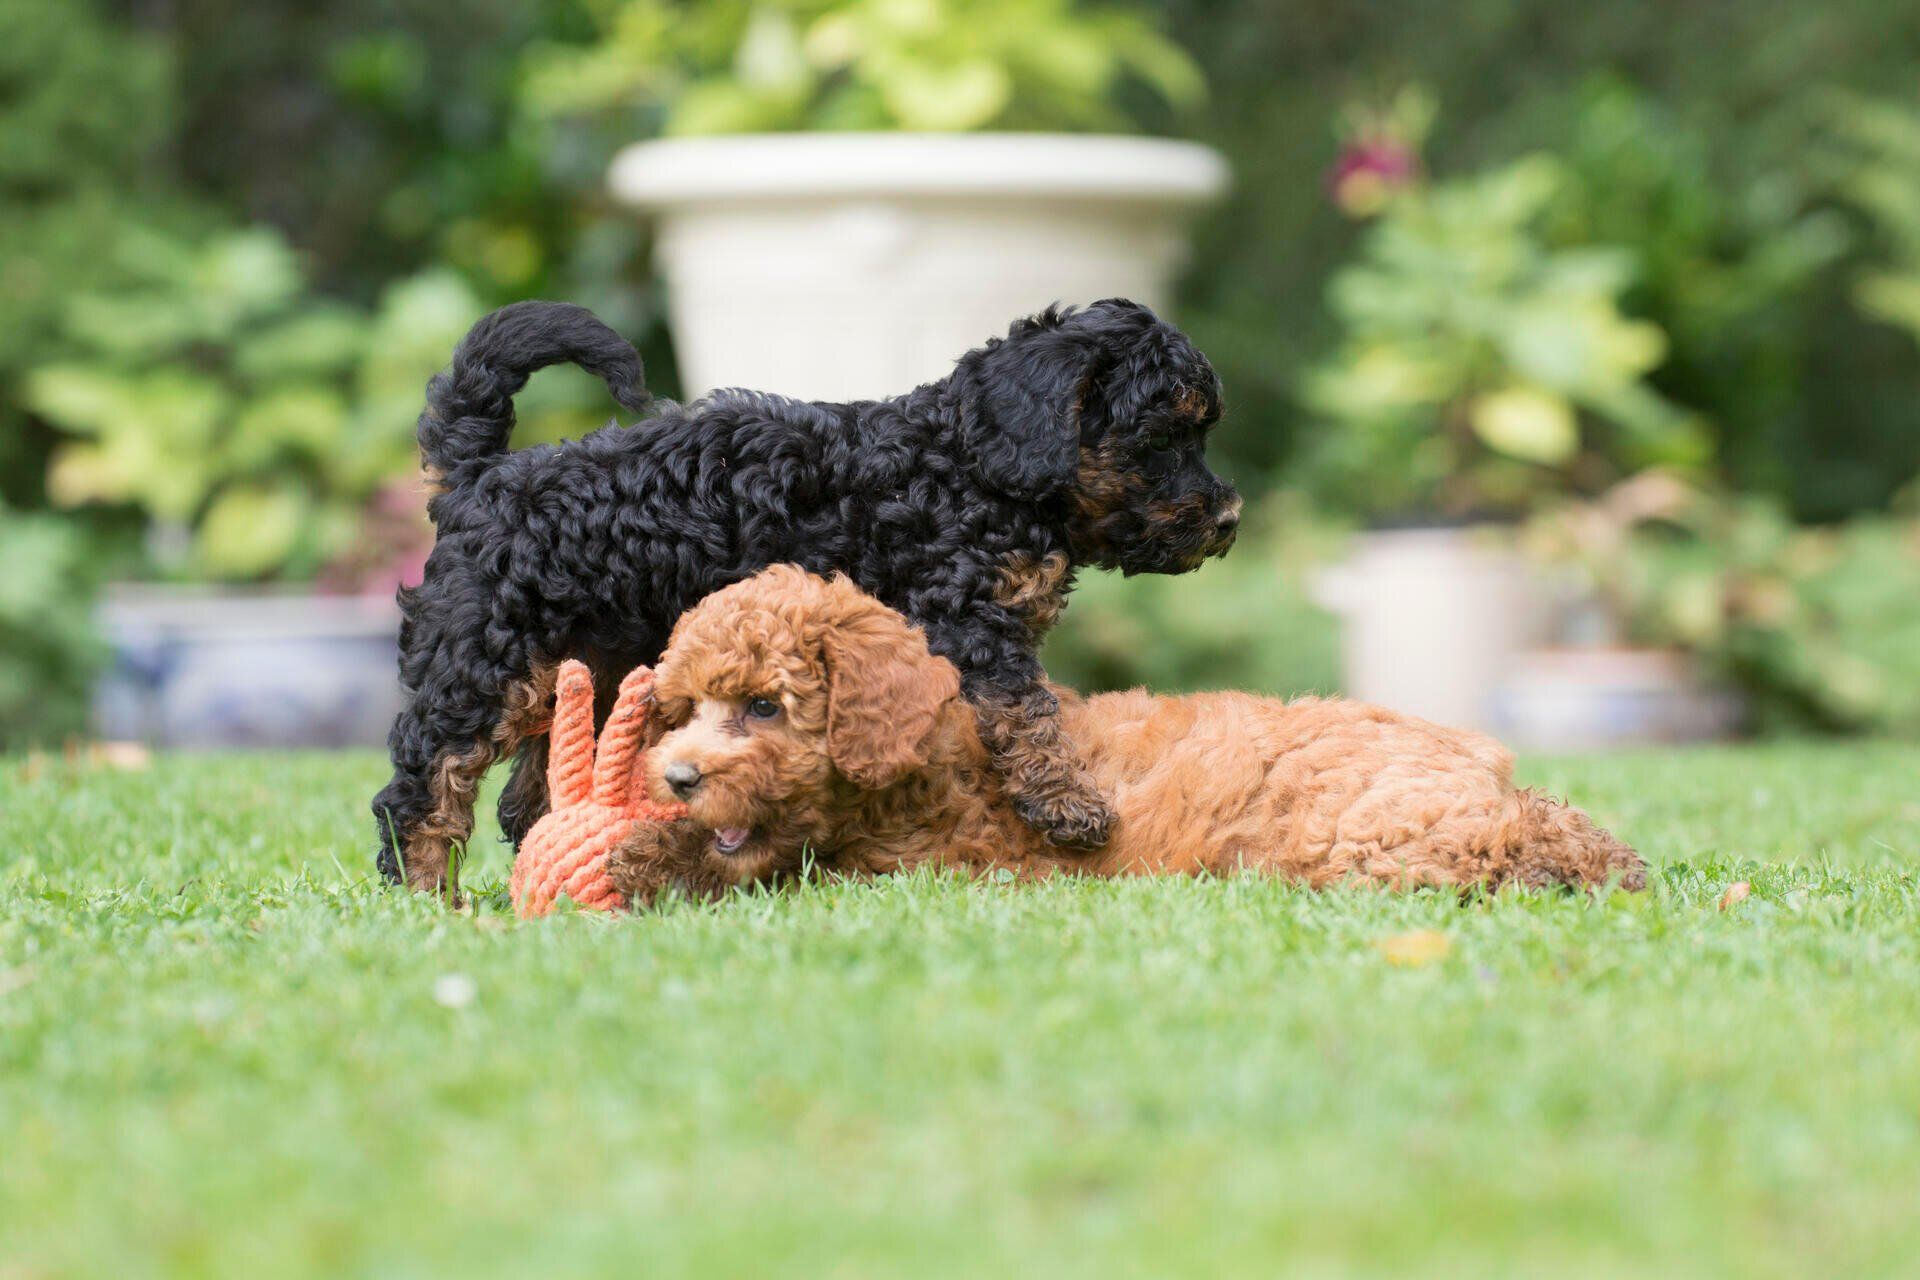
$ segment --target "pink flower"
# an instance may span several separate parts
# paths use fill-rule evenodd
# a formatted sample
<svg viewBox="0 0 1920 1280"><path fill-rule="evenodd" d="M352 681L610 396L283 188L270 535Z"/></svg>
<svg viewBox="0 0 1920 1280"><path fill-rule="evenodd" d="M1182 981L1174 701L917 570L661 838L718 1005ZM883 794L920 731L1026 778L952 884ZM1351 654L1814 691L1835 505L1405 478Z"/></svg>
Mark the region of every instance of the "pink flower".
<svg viewBox="0 0 1920 1280"><path fill-rule="evenodd" d="M1423 172L1418 155L1408 144L1392 136L1375 135L1355 140L1342 150L1327 178L1328 190L1336 206L1349 216L1362 218L1377 215L1395 193L1417 182Z"/></svg>

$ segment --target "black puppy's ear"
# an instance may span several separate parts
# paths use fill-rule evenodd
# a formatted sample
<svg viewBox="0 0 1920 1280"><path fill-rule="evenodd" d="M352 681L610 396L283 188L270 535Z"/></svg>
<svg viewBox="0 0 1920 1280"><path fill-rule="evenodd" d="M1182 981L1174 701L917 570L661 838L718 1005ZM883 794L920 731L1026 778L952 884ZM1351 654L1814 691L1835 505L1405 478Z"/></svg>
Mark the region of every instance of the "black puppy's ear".
<svg viewBox="0 0 1920 1280"><path fill-rule="evenodd" d="M969 375L974 393L963 407L962 440L979 478L990 487L1017 500L1040 501L1065 491L1077 473L1082 417L1099 363L1101 345L1073 313L1050 308L1038 316L1017 322L1004 340L998 340L963 360L960 371Z"/></svg>

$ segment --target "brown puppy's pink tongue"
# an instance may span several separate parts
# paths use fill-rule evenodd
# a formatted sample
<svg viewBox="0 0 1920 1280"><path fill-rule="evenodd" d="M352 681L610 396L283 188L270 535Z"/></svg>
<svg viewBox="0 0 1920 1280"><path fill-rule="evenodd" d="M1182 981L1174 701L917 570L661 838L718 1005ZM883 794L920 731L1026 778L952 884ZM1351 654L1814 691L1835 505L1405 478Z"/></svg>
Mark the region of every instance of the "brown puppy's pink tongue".
<svg viewBox="0 0 1920 1280"><path fill-rule="evenodd" d="M744 844L750 833L748 828L738 827L726 827L715 829L715 838L718 848L723 852L730 852Z"/></svg>

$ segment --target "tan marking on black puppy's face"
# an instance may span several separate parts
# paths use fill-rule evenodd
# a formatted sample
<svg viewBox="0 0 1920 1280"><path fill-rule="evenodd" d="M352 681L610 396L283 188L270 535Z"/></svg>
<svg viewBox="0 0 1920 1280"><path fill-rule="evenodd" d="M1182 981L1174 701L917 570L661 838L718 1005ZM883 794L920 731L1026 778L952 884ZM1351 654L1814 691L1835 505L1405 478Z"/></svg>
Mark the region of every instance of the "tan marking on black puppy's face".
<svg viewBox="0 0 1920 1280"><path fill-rule="evenodd" d="M1128 573L1183 573L1230 549L1237 536L1241 501L1234 488L1205 465L1205 437L1213 417L1200 393L1183 391L1168 409L1152 409L1141 415L1134 431L1110 432L1096 443L1082 446L1068 534L1077 560Z"/></svg>

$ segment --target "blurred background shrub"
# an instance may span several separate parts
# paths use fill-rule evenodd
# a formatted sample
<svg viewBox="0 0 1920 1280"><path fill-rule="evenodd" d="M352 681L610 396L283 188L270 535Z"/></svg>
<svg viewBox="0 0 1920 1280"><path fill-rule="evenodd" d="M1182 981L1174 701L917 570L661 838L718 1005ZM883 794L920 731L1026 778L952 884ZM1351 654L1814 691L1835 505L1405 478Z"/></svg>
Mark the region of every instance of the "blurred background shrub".
<svg viewBox="0 0 1920 1280"><path fill-rule="evenodd" d="M1879 250L1857 277L1856 295L1865 311L1904 330L1920 342L1920 103L1880 101L1849 96L1833 100L1831 114L1835 135L1839 190L1871 220L1870 241Z"/></svg>
<svg viewBox="0 0 1920 1280"><path fill-rule="evenodd" d="M1340 347L1305 379L1307 406L1322 422L1313 458L1322 492L1349 508L1373 512L1460 517L1516 511L1647 464L1704 461L1705 432L1696 419L1651 387L1647 378L1668 356L1668 342L1658 324L1627 315L1622 302L1637 267L1629 248L1607 244L1552 245L1545 234L1548 211L1570 182L1559 162L1538 153L1474 178L1418 185L1390 197L1354 261L1333 276L1327 301L1342 330Z"/></svg>
<svg viewBox="0 0 1920 1280"><path fill-rule="evenodd" d="M1135 10L1054 0L624 0L594 9L598 38L583 46L548 45L530 53L526 97L536 108L569 113L638 104L658 111L666 134L699 134L812 130L1128 129L1132 122L1116 101L1124 81L1149 90L1174 108L1190 108L1203 97L1203 75L1186 52Z"/></svg>
<svg viewBox="0 0 1920 1280"><path fill-rule="evenodd" d="M1920 524L1905 513L1863 516L1830 526L1806 526L1791 521L1777 499L1708 489L1671 474L1649 470L1590 501L1569 503L1533 519L1524 540L1544 559L1569 571L1602 602L1617 642L1682 649L1705 660L1709 670L1745 690L1758 729L1920 733Z"/></svg>
<svg viewBox="0 0 1920 1280"><path fill-rule="evenodd" d="M1074 624L1055 628L1042 656L1051 677L1080 689L1123 688L1142 683L1158 689L1239 688L1277 695L1338 692L1338 636L1333 618L1307 594L1312 573L1338 553L1344 536L1338 525L1305 509L1299 501L1279 496L1251 511L1233 553L1197 573L1178 576L1083 573L1071 601Z"/></svg>
<svg viewBox="0 0 1920 1280"><path fill-rule="evenodd" d="M44 514L20 513L0 502L0 546L5 552L5 571L0 573L0 751L79 730L85 720L89 685L102 657L90 620L90 593L99 578L84 531L69 521Z"/></svg>
<svg viewBox="0 0 1920 1280"><path fill-rule="evenodd" d="M104 251L121 259L122 284L115 289L75 293L61 311L65 358L32 369L24 382L24 404L65 434L50 458L45 487L55 507L129 503L150 515L157 566L219 581L312 576L355 552L368 504L415 465L414 450L393 425L418 412L419 370L442 362L481 305L458 275L431 271L388 287L375 313L310 294L297 260L277 231L259 226L212 234L192 243L133 228Z"/></svg>
<svg viewBox="0 0 1920 1280"><path fill-rule="evenodd" d="M1318 688L1331 682L1332 624L1300 595L1305 566L1335 543L1319 529L1401 517L1564 514L1656 465L1719 514L1639 528L1633 552L1720 566L1721 629L1666 627L1639 588L1612 587L1631 634L1694 647L1798 724L1911 728L1891 655L1908 637L1886 584L1908 580L1911 525L1894 501L1920 468L1920 158L1920 9L1890 0L1798 8L1702 0L1659 6L1567 6L1543 0L1302 4L1263 0L761 0L466 0L455 20L434 0L341 0L319 7L228 0L0 0L0 530L7 560L62 565L57 603L15 575L0 623L0 673L41 672L0 689L0 734L13 739L65 729L53 691L84 685L82 587L101 577L214 578L386 589L417 562L421 536L409 448L421 385L474 314L515 297L562 296L591 306L641 343L656 390L677 389L644 227L603 193L614 148L666 132L823 128L1135 129L1194 136L1225 151L1237 176L1231 200L1202 227L1178 314L1224 376L1232 411L1216 450L1268 520L1229 558L1182 582L1087 580L1048 659L1078 682ZM553 372L529 388L520 440L578 433L612 411L592 380ZM1783 584L1803 606L1792 626L1758 625L1746 607L1761 560L1812 564L1820 547L1839 558ZM1536 544L1579 570L1578 549L1544 535ZM1870 686L1835 653L1882 667ZM47 644L16 626L44 616Z"/></svg>

